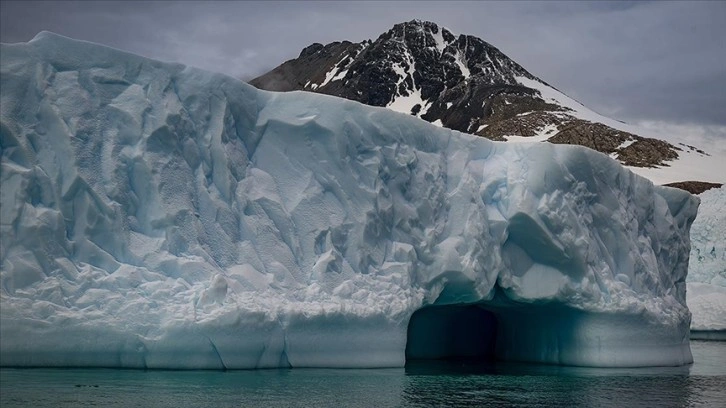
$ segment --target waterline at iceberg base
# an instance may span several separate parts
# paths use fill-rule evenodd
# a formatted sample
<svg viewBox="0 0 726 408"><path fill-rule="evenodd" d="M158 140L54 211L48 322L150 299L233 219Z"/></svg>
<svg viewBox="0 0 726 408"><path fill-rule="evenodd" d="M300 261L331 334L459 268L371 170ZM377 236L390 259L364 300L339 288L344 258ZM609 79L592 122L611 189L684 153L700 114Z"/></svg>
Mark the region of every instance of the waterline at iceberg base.
<svg viewBox="0 0 726 408"><path fill-rule="evenodd" d="M335 98L301 92L281 94L259 91L232 78L174 64L164 63L43 32L29 43L2 46L1 200L0 365L165 368L356 367L398 367L413 359L463 357L607 367L684 365L692 361L688 340L690 315L684 298L689 254L689 231L699 200L682 190L655 186L604 155L581 147L537 143L509 145L439 128L412 117Z"/></svg>

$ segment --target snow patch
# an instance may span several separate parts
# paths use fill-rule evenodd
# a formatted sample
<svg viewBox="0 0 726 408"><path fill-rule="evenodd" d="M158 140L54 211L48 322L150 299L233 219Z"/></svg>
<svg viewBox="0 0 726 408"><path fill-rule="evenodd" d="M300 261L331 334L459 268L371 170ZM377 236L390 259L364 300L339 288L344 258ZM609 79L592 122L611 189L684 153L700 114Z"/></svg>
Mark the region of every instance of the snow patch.
<svg viewBox="0 0 726 408"><path fill-rule="evenodd" d="M537 130L534 136L527 137L515 135L505 136L504 137L507 142L519 143L540 142L547 141L551 137L558 132L557 126L553 124L549 124Z"/></svg>
<svg viewBox="0 0 726 408"><path fill-rule="evenodd" d="M470 71L466 65L466 60L465 62L464 56L462 56L460 52L457 52L457 54L455 58L455 62L457 66L458 66L465 80L469 79L471 75Z"/></svg>
<svg viewBox="0 0 726 408"><path fill-rule="evenodd" d="M439 55L442 55L447 45L447 44L443 36L443 29L442 27L438 27L438 31L436 33L430 32L435 41L435 45L437 50L439 51Z"/></svg>
<svg viewBox="0 0 726 408"><path fill-rule="evenodd" d="M625 141L618 146L617 146L616 150L620 150L626 148L636 142L636 139L632 139L632 138Z"/></svg>
<svg viewBox="0 0 726 408"><path fill-rule="evenodd" d="M396 92L389 103L386 107L394 111L411 115L413 109L416 105L420 105L421 109L417 112L415 116L420 117L425 114L432 105L431 101L424 101L422 97L420 88L418 88L413 78L415 69L413 57L407 51L407 69L397 63L392 65L392 69L396 72L398 78L396 86ZM407 95L401 95L400 91L400 87L409 76L411 78L412 84L412 89L406 89Z"/></svg>
<svg viewBox="0 0 726 408"><path fill-rule="evenodd" d="M320 87L323 87L329 83L344 78L348 71L346 68L353 62L353 59L351 58L346 66L339 66L349 57L346 53L326 74L324 81L320 85Z"/></svg>
<svg viewBox="0 0 726 408"><path fill-rule="evenodd" d="M529 143L546 141L552 135L537 135L529 137L520 136L516 135L509 135L507 136L503 136L506 141L512 143Z"/></svg>
<svg viewBox="0 0 726 408"><path fill-rule="evenodd" d="M420 89L416 89L412 91L411 90L409 95L405 96L396 96L395 99L386 107L394 111L403 113L410 114L414 106L418 104L422 107L416 116L420 116L426 113L432 104L422 99Z"/></svg>

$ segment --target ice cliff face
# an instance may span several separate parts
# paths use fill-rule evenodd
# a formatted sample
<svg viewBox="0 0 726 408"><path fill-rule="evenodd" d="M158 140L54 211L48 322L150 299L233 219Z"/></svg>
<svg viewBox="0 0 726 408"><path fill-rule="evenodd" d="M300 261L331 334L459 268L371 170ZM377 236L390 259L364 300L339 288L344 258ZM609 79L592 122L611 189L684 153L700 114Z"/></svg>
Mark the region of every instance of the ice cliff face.
<svg viewBox="0 0 726 408"><path fill-rule="evenodd" d="M693 314L692 329L698 331L721 331L721 338L726 337L726 216L723 212L726 208L726 187L720 187L703 192L699 196L702 202L698 216L694 222L691 231L691 239L692 247L690 256L688 282L688 305Z"/></svg>
<svg viewBox="0 0 726 408"><path fill-rule="evenodd" d="M224 76L140 57L43 32L28 44L2 45L1 162L1 286L0 363L4 366L96 366L160 368L345 367L401 366L408 359L491 354L504 359L598 366L679 365L692 361L688 344L689 313L684 302L690 228L699 200L680 190L655 186L604 155L581 147L540 144L503 144L440 128L408 116L331 97L300 92L282 94L265 92Z"/></svg>

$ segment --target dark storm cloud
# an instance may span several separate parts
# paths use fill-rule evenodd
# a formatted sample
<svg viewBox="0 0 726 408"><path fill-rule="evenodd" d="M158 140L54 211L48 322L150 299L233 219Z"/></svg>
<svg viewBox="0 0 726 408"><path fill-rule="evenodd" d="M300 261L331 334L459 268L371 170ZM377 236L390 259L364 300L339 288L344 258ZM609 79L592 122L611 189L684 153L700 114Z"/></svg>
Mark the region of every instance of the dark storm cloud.
<svg viewBox="0 0 726 408"><path fill-rule="evenodd" d="M313 42L324 43L346 39L357 41L376 37L396 23L417 18L434 21L455 32L475 35L495 45L534 74L597 111L626 121L662 121L671 123L707 125L722 132L726 123L726 17L725 2L409 2L169 2L24 2L2 1L0 8L0 39L4 42L26 41L42 30L105 44L157 59L180 62L246 79L262 74L285 60L296 57L302 48Z"/></svg>

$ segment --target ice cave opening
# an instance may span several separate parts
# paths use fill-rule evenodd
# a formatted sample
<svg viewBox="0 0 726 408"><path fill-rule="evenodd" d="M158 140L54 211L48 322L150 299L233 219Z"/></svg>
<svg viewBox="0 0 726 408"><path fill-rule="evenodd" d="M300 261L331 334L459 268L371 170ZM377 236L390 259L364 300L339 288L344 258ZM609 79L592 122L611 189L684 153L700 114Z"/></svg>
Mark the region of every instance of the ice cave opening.
<svg viewBox="0 0 726 408"><path fill-rule="evenodd" d="M493 313L477 305L434 305L419 309L412 315L407 328L406 358L407 364L414 361L429 360L457 360L490 361L494 360L498 321Z"/></svg>

